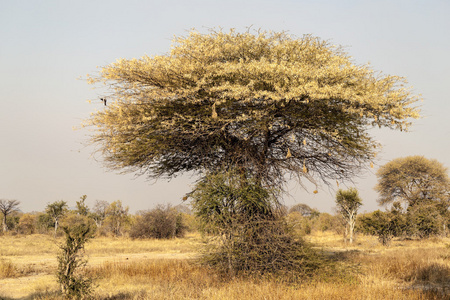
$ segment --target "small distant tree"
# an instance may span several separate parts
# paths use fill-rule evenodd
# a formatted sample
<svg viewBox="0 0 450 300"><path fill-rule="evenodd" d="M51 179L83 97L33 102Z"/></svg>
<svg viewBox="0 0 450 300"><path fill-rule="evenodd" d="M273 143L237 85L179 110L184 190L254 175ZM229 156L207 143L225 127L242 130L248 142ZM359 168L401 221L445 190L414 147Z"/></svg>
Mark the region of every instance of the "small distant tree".
<svg viewBox="0 0 450 300"><path fill-rule="evenodd" d="M69 298L78 298L87 297L91 293L92 279L83 272L83 268L86 266L87 262L84 258L84 246L87 241L93 237L93 230L88 224L80 224L70 228L63 226L62 228L65 234L65 243L60 245L60 252L57 257L58 261L57 277L63 294Z"/></svg>
<svg viewBox="0 0 450 300"><path fill-rule="evenodd" d="M8 215L7 219L7 223L8 231L13 231L14 233L18 233L19 231L19 221L22 214L22 213L18 211L15 211Z"/></svg>
<svg viewBox="0 0 450 300"><path fill-rule="evenodd" d="M129 207L123 207L122 202L118 200L111 203L108 207L106 211L106 217L105 221L109 226L114 236L121 235L121 231L124 225L129 222L129 214L128 216Z"/></svg>
<svg viewBox="0 0 450 300"><path fill-rule="evenodd" d="M289 209L289 213L298 212L301 216L306 217L315 218L313 217L318 217L320 213L319 212L318 210L312 208L305 204L300 203L293 206Z"/></svg>
<svg viewBox="0 0 450 300"><path fill-rule="evenodd" d="M336 195L337 210L347 224L349 241L350 245L353 242L354 229L357 215L358 208L362 205L362 201L359 196L357 190L353 188L348 189L350 190L345 190L339 189Z"/></svg>
<svg viewBox="0 0 450 300"><path fill-rule="evenodd" d="M20 201L14 200L0 199L0 212L2 213L3 217L2 222L2 226L3 232L7 232L8 230L7 220L7 216L13 212L18 210L18 207L20 203Z"/></svg>
<svg viewBox="0 0 450 300"><path fill-rule="evenodd" d="M288 210L287 219L288 223L292 226L295 231L301 235L306 235L311 233L316 219L320 214L316 209L313 209L307 205L300 203L302 204L297 204L293 206Z"/></svg>
<svg viewBox="0 0 450 300"><path fill-rule="evenodd" d="M88 196L85 195L81 196L79 201L76 202L77 209L76 212L80 215L84 216L88 216L89 212L89 207L86 205L85 200L88 198L86 197Z"/></svg>
<svg viewBox="0 0 450 300"><path fill-rule="evenodd" d="M107 216L107 211L110 204L109 202L102 200L96 200L96 202L92 211L90 214L90 216L94 221L96 225L98 228L102 226L104 221Z"/></svg>
<svg viewBox="0 0 450 300"><path fill-rule="evenodd" d="M54 229L54 222L50 215L45 212L42 212L37 214L37 218L36 225L38 233L44 234L48 234L50 230Z"/></svg>
<svg viewBox="0 0 450 300"><path fill-rule="evenodd" d="M54 234L56 238L56 236L58 227L60 219L62 218L67 211L67 204L65 201L61 200L62 201L57 201L53 203L47 205L46 209L46 213L51 217L54 222Z"/></svg>

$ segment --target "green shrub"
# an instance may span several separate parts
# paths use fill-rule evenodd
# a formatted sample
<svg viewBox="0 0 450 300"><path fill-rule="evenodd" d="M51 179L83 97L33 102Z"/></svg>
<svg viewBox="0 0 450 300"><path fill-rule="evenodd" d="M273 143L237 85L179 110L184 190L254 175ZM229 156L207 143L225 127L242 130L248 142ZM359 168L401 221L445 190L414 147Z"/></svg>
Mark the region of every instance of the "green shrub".
<svg viewBox="0 0 450 300"><path fill-rule="evenodd" d="M60 252L57 257L58 261L57 276L58 282L61 286L61 291L66 297L73 298L77 298L88 297L91 292L92 286L92 279L84 272L83 272L87 262L84 258L84 246L87 241L93 237L93 229L87 224L79 224L69 228L65 226L62 229L65 235L65 243L59 246Z"/></svg>
<svg viewBox="0 0 450 300"><path fill-rule="evenodd" d="M361 215L358 219L358 229L364 233L378 236L379 241L384 245L388 245L393 237L399 236L404 234L407 228L407 224L406 219L404 215L395 209L388 212L383 212L379 210L367 214Z"/></svg>
<svg viewBox="0 0 450 300"><path fill-rule="evenodd" d="M427 238L434 235L437 235L444 231L444 219L443 217L434 203L422 203L412 206L408 207L407 214L407 221L409 225L409 234L418 236L420 238Z"/></svg>

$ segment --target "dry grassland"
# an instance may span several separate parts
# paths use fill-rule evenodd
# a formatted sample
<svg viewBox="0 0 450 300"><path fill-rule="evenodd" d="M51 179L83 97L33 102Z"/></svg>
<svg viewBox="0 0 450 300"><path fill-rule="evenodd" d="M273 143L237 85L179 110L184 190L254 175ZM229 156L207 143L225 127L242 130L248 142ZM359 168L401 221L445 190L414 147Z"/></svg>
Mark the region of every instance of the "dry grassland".
<svg viewBox="0 0 450 300"><path fill-rule="evenodd" d="M199 235L191 235L186 238L163 241L153 240L140 241L123 238L96 238L87 244L86 251L89 262L88 274L96 279L93 299L278 299L418 299L450 299L450 239L433 239L421 241L394 241L389 248L381 246L375 238L360 236L354 245L350 246L343 243L341 237L326 232L309 235L305 239L313 243L319 251L330 257L338 267L336 274L319 273L312 278L294 281L281 278L228 278L194 262L201 239ZM60 299L55 278L57 243L52 237L44 235L33 235L29 236L0 236L0 299Z"/></svg>

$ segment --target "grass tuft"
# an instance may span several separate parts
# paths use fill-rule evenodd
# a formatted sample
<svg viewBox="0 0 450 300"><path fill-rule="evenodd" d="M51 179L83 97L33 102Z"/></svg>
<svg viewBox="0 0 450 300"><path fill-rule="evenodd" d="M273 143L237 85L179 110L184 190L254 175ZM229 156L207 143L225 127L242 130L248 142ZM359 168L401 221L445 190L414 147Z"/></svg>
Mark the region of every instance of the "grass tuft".
<svg viewBox="0 0 450 300"><path fill-rule="evenodd" d="M9 261L4 260L0 260L0 279L3 278L12 278L17 276L18 275L18 271L15 265Z"/></svg>

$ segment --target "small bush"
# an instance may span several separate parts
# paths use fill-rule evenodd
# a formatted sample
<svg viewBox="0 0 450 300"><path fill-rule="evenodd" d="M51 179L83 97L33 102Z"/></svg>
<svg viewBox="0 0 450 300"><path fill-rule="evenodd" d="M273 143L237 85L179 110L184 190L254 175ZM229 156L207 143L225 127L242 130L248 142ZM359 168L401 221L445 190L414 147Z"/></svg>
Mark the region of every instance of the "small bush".
<svg viewBox="0 0 450 300"><path fill-rule="evenodd" d="M358 229L364 233L378 236L378 238L381 244L386 246L389 245L392 238L400 236L406 231L407 225L404 215L394 209L388 212L383 212L379 210L367 214L361 215L358 221Z"/></svg>
<svg viewBox="0 0 450 300"><path fill-rule="evenodd" d="M344 233L345 229L345 227L339 216L334 216L330 214L326 213L320 213L320 214L314 222L314 224L313 229L324 232L327 231L332 231L340 235Z"/></svg>
<svg viewBox="0 0 450 300"><path fill-rule="evenodd" d="M28 214L23 214L20 218L19 220L18 227L20 233L23 234L32 234L36 232L36 225L37 219L36 215Z"/></svg>
<svg viewBox="0 0 450 300"><path fill-rule="evenodd" d="M184 236L187 228L184 224L182 214L177 212L176 210L169 205L166 206L158 205L155 209L145 212L138 218L136 220L130 231L130 237L134 239L154 238L159 239L167 239Z"/></svg>
<svg viewBox="0 0 450 300"><path fill-rule="evenodd" d="M312 230L312 223L313 223L309 217L305 217L300 214L299 212L295 211L288 213L287 219L286 217L288 223L297 234L301 236L311 234Z"/></svg>
<svg viewBox="0 0 450 300"><path fill-rule="evenodd" d="M21 213L19 213L16 211L7 216L7 227L10 234L17 234L18 232L18 227Z"/></svg>
<svg viewBox="0 0 450 300"><path fill-rule="evenodd" d="M38 213L36 217L37 218L36 223L36 227L37 233L44 234L49 234L54 227L54 222L51 218L47 213Z"/></svg>
<svg viewBox="0 0 450 300"><path fill-rule="evenodd" d="M103 226L109 230L109 232L113 234L113 236L120 236L124 234L124 232L129 226L131 222L131 219L128 212L129 208L128 206L124 207L121 202L122 201L118 200L113 202L107 207L105 212L106 216L103 222Z"/></svg>
<svg viewBox="0 0 450 300"><path fill-rule="evenodd" d="M57 276L62 292L66 297L73 298L81 298L86 297L91 293L92 279L86 275L83 269L88 262L83 258L84 244L93 237L93 229L87 224L80 224L72 227L62 227L65 234L65 243L59 246L61 250L57 258L58 262Z"/></svg>

